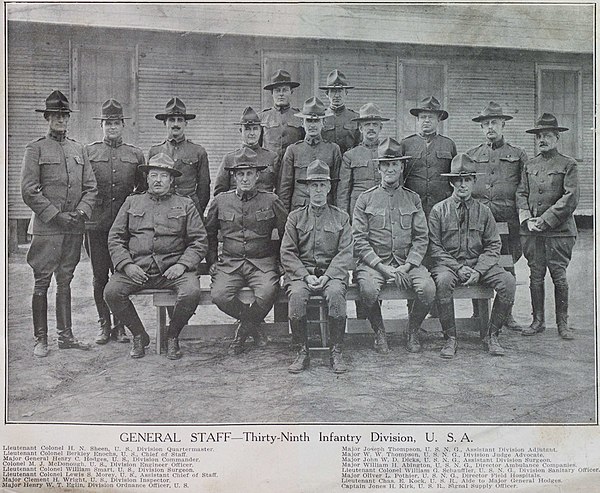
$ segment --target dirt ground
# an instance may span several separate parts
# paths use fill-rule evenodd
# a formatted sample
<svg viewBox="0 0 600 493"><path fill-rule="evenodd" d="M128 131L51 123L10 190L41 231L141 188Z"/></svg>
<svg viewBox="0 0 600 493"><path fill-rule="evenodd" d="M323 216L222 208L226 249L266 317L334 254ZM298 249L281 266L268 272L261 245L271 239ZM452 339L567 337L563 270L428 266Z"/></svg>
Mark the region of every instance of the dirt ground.
<svg viewBox="0 0 600 493"><path fill-rule="evenodd" d="M144 359L134 360L128 356L129 345L114 343L94 347L91 351L57 350L54 326L54 285L49 295L50 353L46 359L34 358L30 308L33 276L25 260L25 248L9 259L8 342L8 420L18 422L147 423L381 422L400 423L590 423L596 421L593 238L590 229L580 233L568 273L571 287L570 323L577 331L576 341L561 341L556 332L553 301L546 302L547 332L530 338L504 330L501 339L509 354L493 358L482 350L476 332L459 331L459 350L454 360L442 360L438 354L443 342L440 332L423 334L424 350L422 354L407 354L402 334L391 337L392 352L385 357L372 351L372 336L348 335L345 354L350 370L346 375L333 375L324 357L314 357L310 370L296 376L285 371L293 359L287 336L274 336L266 349L252 348L241 356L228 356L226 339L182 341L183 359L174 362L156 354L152 344ZM86 258L79 264L72 287L74 332L81 339L92 342L97 332L97 315L92 301L90 264ZM514 313L521 325L530 323L528 269L523 258L517 263L517 300ZM232 321L212 306L199 309L190 323L223 323ZM135 303L153 338L155 312L149 297L135 298ZM406 318L406 302L384 303L384 317ZM471 308L463 302L458 312L467 317ZM548 275L546 292L553 293Z"/></svg>

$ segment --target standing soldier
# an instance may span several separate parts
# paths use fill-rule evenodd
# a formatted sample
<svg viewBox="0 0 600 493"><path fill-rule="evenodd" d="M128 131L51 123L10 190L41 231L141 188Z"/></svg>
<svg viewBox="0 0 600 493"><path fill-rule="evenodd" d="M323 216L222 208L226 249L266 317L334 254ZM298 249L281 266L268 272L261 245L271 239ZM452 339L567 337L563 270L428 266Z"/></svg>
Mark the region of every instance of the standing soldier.
<svg viewBox="0 0 600 493"><path fill-rule="evenodd" d="M260 115L264 128L262 144L264 148L277 154L277 164L279 165L288 146L304 138L304 132L301 119L294 116L299 110L290 105L294 88L299 87L300 83L293 81L290 74L286 71L279 69L272 75L270 83L264 86L264 90L272 91L273 107L263 110Z"/></svg>
<svg viewBox="0 0 600 493"><path fill-rule="evenodd" d="M520 148L512 145L505 141L503 134L506 121L513 120L512 116L504 114L502 107L497 103L491 101L473 121L480 123L486 142L467 151L467 153L477 165L477 171L482 174L475 183L473 191L473 197L489 207L497 222L507 222L509 233L508 237L502 236L502 253L512 255L513 261L517 263L522 253L519 231L519 220L515 202L515 194L521 178L522 168L527 159L526 153ZM504 325L511 330L522 330L510 313ZM474 316L478 315L476 309L478 305L473 302Z"/></svg>
<svg viewBox="0 0 600 493"><path fill-rule="evenodd" d="M393 139L385 139L379 147L378 163L381 176L380 184L361 194L357 201L354 212L353 229L355 241L355 252L358 262L356 272L362 301L368 311L368 318L375 333L375 350L383 354L389 351L379 300L379 294L383 285L389 281L394 281L401 288L414 290L418 297L410 306L407 351L418 352L422 349L417 334L435 296L435 286L429 272L421 264L428 248L428 233L427 222L418 195L402 186L402 174L406 157L402 157L400 145Z"/></svg>
<svg viewBox="0 0 600 493"><path fill-rule="evenodd" d="M320 99L313 97L305 100L302 112L295 115L303 118L303 126L307 133L304 139L288 147L285 153L280 170L281 177L279 190L278 194L281 200L289 211L305 206L309 203L308 186L305 181L308 165L317 159L323 162L330 168L332 178L337 182L342 159L339 146L331 142L325 142L322 137L323 121L325 117L326 108ZM329 203L335 203L336 185L330 184L330 193L328 199Z"/></svg>
<svg viewBox="0 0 600 493"><path fill-rule="evenodd" d="M234 354L243 353L246 337L252 336L256 345L265 346L266 340L260 329L261 324L273 305L278 293L280 274L278 252L271 239L272 230L277 227L280 239L283 234L287 213L282 203L274 193L260 190L257 185L260 174L266 167L258 161L258 154L248 147L244 147L235 152L232 163L224 169L234 174L236 189L217 195L209 208L206 225L209 245L207 260L213 280L211 291L213 302L225 313L240 321L231 348ZM244 304L238 297L239 290L246 285L253 289L255 300L251 305ZM218 233L220 229L224 241L220 261L218 257Z"/></svg>
<svg viewBox="0 0 600 493"><path fill-rule="evenodd" d="M308 299L311 295L318 294L325 296L329 314L328 324L330 333L330 362L335 373L343 373L348 370L342 359L342 350L346 321L346 292L347 274L352 261L353 238L348 215L341 210L327 203L327 196L330 190L332 181L327 164L317 159L309 164L305 177L300 181L308 186L310 202L290 213L286 224L281 247L281 262L285 270L285 278L289 301L289 315L293 341L300 346L296 359L288 369L289 373L298 373L309 367L309 356L306 312Z"/></svg>
<svg viewBox="0 0 600 493"><path fill-rule="evenodd" d="M114 99L110 99L103 103L100 117L93 119L100 120L103 133L103 140L87 145L86 149L98 184L98 197L90 220L86 222L85 247L91 262L93 277L92 281L94 298L99 317L100 331L95 341L98 344L105 344L111 339L125 343L130 342L126 336L124 325L114 316L114 326L111 331L111 322L110 311L103 298L104 289L108 281L109 272L114 272L108 249L108 232L120 208L128 195L136 189L144 187L142 174L137 166L145 163L142 150L123 141L124 120L130 118L124 116L122 105Z"/></svg>
<svg viewBox="0 0 600 493"><path fill-rule="evenodd" d="M566 272L577 236L577 229L573 214L577 206L579 198L579 187L576 160L557 151L560 132L566 132L568 128L559 126L556 117L549 113L544 113L536 122L535 127L525 132L535 134L535 141L540 153L525 164L520 184L517 191L517 206L519 210L520 230L524 254L530 269L530 287L533 316L533 323L522 331L523 336L531 336L545 331L545 316L544 309L545 301L544 280L548 268L554 284L556 322L560 337L566 340L574 339L573 329L568 326L568 296L569 290Z"/></svg>
<svg viewBox="0 0 600 493"><path fill-rule="evenodd" d="M345 105L349 89L354 88L347 81L346 76L336 68L328 75L326 85L319 88L325 91L330 102L329 113L324 122L323 136L324 140L338 144L342 155L348 150L356 146L360 141L360 133L356 121L358 115L355 111L348 109Z"/></svg>
<svg viewBox="0 0 600 493"><path fill-rule="evenodd" d="M178 195L190 197L194 202L202 217L210 198L210 174L207 153L201 145L195 144L184 136L188 121L196 118L195 114L187 113L185 104L178 98L174 97L167 102L164 113L155 114L155 118L163 122L167 130L167 139L161 143L152 146L149 152L149 159L162 152L168 155L175 161L175 167L182 175L175 178L173 184L174 190Z"/></svg>
<svg viewBox="0 0 600 493"><path fill-rule="evenodd" d="M448 119L448 113L442 109L439 101L435 97L431 96L423 99L418 107L410 109L410 113L416 117L419 130L417 134L411 135L403 139L400 143L403 155L411 157L406 166L404 186L416 192L421 199L424 212L428 216L431 209L435 203L445 199L451 195L451 188L447 180L440 175L449 171L452 158L456 155L456 144L447 137L438 134L438 127L440 122Z"/></svg>
<svg viewBox="0 0 600 493"><path fill-rule="evenodd" d="M23 201L34 211L32 241L26 260L33 269L35 282L32 300L32 309L35 341L34 356L43 357L48 355L47 293L53 274L56 280L56 322L59 349L91 349L88 344L78 341L72 333L70 283L80 259L85 220L91 217L97 193L96 179L83 145L65 136L71 112L67 98L59 91L53 91L45 100L45 109L34 110L43 114L48 123L47 135L27 144L22 167L21 188Z"/></svg>
<svg viewBox="0 0 600 493"><path fill-rule="evenodd" d="M257 154L257 163L260 168L256 185L259 190L271 192L275 191L277 185L279 162L275 153L267 150L259 145L259 141L263 125L258 115L250 106L244 110L240 123L235 125L240 125L243 146L239 149L228 153L224 156L223 160L216 177L214 189L214 197L219 194L236 188L235 177L235 171L233 167L236 155L243 149L250 149Z"/></svg>

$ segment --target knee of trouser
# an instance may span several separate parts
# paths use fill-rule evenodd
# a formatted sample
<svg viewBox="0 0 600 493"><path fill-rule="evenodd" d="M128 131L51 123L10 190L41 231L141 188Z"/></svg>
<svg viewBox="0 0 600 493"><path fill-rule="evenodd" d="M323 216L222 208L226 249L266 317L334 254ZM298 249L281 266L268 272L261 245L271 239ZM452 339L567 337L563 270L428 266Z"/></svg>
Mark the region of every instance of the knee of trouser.
<svg viewBox="0 0 600 493"><path fill-rule="evenodd" d="M427 305L432 304L435 298L436 294L436 288L435 284L431 278L422 281L414 284L414 290L417 295L418 299L423 303Z"/></svg>
<svg viewBox="0 0 600 493"><path fill-rule="evenodd" d="M94 276L92 282L93 288L96 290L103 290L106 285L108 282L108 275L102 277Z"/></svg>
<svg viewBox="0 0 600 493"><path fill-rule="evenodd" d="M303 297L299 296L290 296L288 306L288 315L290 320L299 320L306 316L306 309L307 299Z"/></svg>
<svg viewBox="0 0 600 493"><path fill-rule="evenodd" d="M325 296L327 301L328 307L329 316L335 318L346 318L346 299L344 286L340 284L341 285L335 285L326 290Z"/></svg>
<svg viewBox="0 0 600 493"><path fill-rule="evenodd" d="M435 280L435 287L437 299L441 302L447 302L452 299L454 290L456 283L456 277L454 273L448 272L443 272L436 275Z"/></svg>
<svg viewBox="0 0 600 493"><path fill-rule="evenodd" d="M111 280L107 284L104 289L104 299L108 305L118 303L122 299L123 295L120 291L118 283Z"/></svg>
<svg viewBox="0 0 600 493"><path fill-rule="evenodd" d="M46 294L49 288L51 281L51 276L47 276L49 277L41 279L36 279L34 285L34 294L37 294L42 295Z"/></svg>
<svg viewBox="0 0 600 493"><path fill-rule="evenodd" d="M498 296L503 302L512 304L514 301L516 289L516 281L514 277L509 273L505 271L505 275L502 277L502 281L496 288Z"/></svg>
<svg viewBox="0 0 600 493"><path fill-rule="evenodd" d="M229 303L233 300L235 296L225 290L217 289L213 287L211 290L211 295L212 301L217 307L221 308Z"/></svg>
<svg viewBox="0 0 600 493"><path fill-rule="evenodd" d="M201 295L201 291L200 286L198 281L194 282L186 283L184 287L180 290L178 294L178 298L179 302L188 303L197 305L200 299Z"/></svg>
<svg viewBox="0 0 600 493"><path fill-rule="evenodd" d="M380 290L375 286L369 283L363 282L359 284L360 297L363 304L368 308L372 307L378 301Z"/></svg>

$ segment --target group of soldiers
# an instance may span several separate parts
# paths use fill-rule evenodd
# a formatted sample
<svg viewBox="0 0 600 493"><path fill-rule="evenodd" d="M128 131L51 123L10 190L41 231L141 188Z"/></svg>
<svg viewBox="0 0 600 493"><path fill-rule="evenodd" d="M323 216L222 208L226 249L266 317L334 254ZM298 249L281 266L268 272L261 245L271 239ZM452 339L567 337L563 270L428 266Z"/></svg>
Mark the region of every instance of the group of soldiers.
<svg viewBox="0 0 600 493"><path fill-rule="evenodd" d="M497 337L503 325L528 337L544 331L544 280L547 268L554 282L557 327L562 339L573 339L573 329L568 326L568 287L566 273L577 233L573 215L579 196L576 161L557 152L561 127L554 116L545 112L527 132L533 134L540 153L530 161L523 150L504 141L504 124L513 118L492 101L472 120L480 124L486 142L459 155L453 141L437 132L440 122L450 117L433 95L409 111L416 118L418 132L399 141L379 138L386 118L375 104L367 103L356 113L344 105L351 86L340 70L331 71L324 86L330 107L314 96L305 101L301 111L289 105L294 89L300 85L284 70L278 70L264 88L272 93L274 106L259 113L248 106L238 123L243 145L223 157L210 206L210 175L206 150L185 137L187 123L195 117L178 97L172 98L155 118L163 122L168 138L150 149L147 164L142 150L121 140L126 119L121 104L112 98L104 103L99 117L104 139L85 146L65 136L71 111L68 100L59 90L51 93L42 112L49 125L47 135L27 145L22 168L22 197L34 213L32 242L27 258L36 278L32 300L35 357L48 355L47 292L53 273L56 279L56 317L59 349L90 349L90 345L76 339L72 332L70 283L80 257L83 235L92 266L94 298L101 326L95 343L129 342L126 326L132 335L131 358L143 357L150 340L129 296L145 288L172 288L177 296L167 332L167 358L180 359L179 334L196 309L201 295L197 269L204 259L212 276L211 295L217 308L239 321L230 351L241 354L250 336L258 347L268 343L260 326L277 298L282 274L289 301L289 318L296 358L287 371L298 374L309 366L307 306L310 296L320 295L327 306L331 365L335 374L347 371L342 355L346 321L346 293L351 269L360 292L356 315L369 320L375 334L374 349L387 354L389 350L379 296L387 282L414 291L416 299L409 301L407 351L420 352L419 328L429 312L437 312L446 339L439 356L453 359L458 348L453 299L456 286L482 284L497 291L484 344L491 355L506 354ZM511 315L516 286L514 274L499 266L500 253L510 253L516 262L523 252L529 264L533 323L521 329ZM247 305L238 296L243 287L251 287L255 300ZM509 235L501 240L496 222L507 222Z"/></svg>

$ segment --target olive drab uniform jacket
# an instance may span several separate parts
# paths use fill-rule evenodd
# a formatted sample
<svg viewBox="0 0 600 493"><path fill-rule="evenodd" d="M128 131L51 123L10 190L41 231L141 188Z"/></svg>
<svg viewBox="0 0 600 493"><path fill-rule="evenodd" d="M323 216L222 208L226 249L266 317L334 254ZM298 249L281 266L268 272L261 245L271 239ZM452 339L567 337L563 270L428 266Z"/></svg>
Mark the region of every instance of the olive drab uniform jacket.
<svg viewBox="0 0 600 493"><path fill-rule="evenodd" d="M173 187L176 194L183 196L189 197L194 201L202 216L210 199L210 174L208 158L207 154L203 146L194 143L190 140L185 138L178 142L174 139L166 140L159 144L152 146L149 152L149 159L155 155L160 153L164 153L170 156L175 162L175 168L181 172L182 176L174 178Z"/></svg>
<svg viewBox="0 0 600 493"><path fill-rule="evenodd" d="M98 194L96 179L86 151L83 145L70 138L49 134L27 144L22 165L21 191L23 200L34 212L32 234L37 235L84 234L84 223L65 229L51 221L59 212L73 212L80 209L90 218Z"/></svg>
<svg viewBox="0 0 600 493"><path fill-rule="evenodd" d="M546 155L538 154L524 165L521 181L516 194L516 203L519 210L519 219L521 223L520 235L529 235L555 237L566 236L577 236L577 228L573 214L578 204L579 198L579 187L576 161L572 158L561 154L555 149ZM543 232L530 232L525 222L527 219L541 217L549 227Z"/></svg>
<svg viewBox="0 0 600 493"><path fill-rule="evenodd" d="M351 120L358 117L358 113L343 106L344 107L327 110L333 115L325 117L323 124L324 124L322 134L324 140L338 144L342 154L356 146L361 141L361 136L357 122Z"/></svg>
<svg viewBox="0 0 600 493"><path fill-rule="evenodd" d="M305 131L302 125L302 119L293 115L300 112L299 109L289 106L285 108L274 107L263 110L259 115L264 126L262 140L262 147L277 154L277 162L280 163L288 146L304 138Z"/></svg>
<svg viewBox="0 0 600 493"><path fill-rule="evenodd" d="M452 159L457 153L455 143L447 137L437 134L433 136L428 145L425 138L416 133L400 141L402 155L412 157L406 162L404 174L405 179L404 186L417 193L421 199L424 211L428 215L433 205L447 198L453 193L447 178L439 174L449 172Z"/></svg>
<svg viewBox="0 0 600 493"><path fill-rule="evenodd" d="M127 197L110 230L108 240L108 247L115 270L122 271L127 264L134 263L146 271L153 271L156 266L161 274L174 264L179 263L184 265L187 271L193 271L204 258L208 247L206 231L196 206L190 198L171 193L158 197L147 192Z"/></svg>
<svg viewBox="0 0 600 493"><path fill-rule="evenodd" d="M92 167L97 181L98 189L98 196L91 217L86 223L86 230L109 231L111 226L126 198L135 190L144 190L146 186L142 172L138 170L138 166L146 163L142 150L132 145L124 143L120 140L116 141L106 139L85 146Z"/></svg>
<svg viewBox="0 0 600 493"><path fill-rule="evenodd" d="M275 191L278 183L279 171L279 162L275 153L267 150L259 146L247 146L257 153L257 165L262 166L266 166L266 169L260 171L256 186L259 190L271 192ZM223 192L236 189L236 185L234 173L227 170L226 167L233 167L236 150L225 154L215 180L214 197Z"/></svg>

